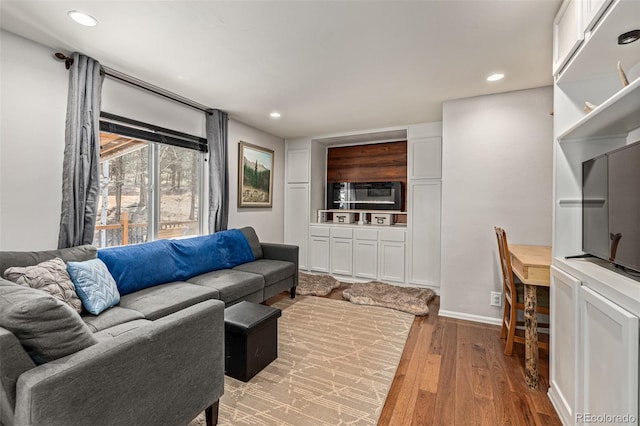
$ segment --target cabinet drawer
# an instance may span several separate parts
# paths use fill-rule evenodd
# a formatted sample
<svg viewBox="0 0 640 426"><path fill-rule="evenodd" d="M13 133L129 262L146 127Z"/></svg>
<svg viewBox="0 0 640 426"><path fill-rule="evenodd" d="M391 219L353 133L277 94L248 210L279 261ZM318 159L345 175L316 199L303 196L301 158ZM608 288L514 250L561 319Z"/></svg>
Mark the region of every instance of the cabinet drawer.
<svg viewBox="0 0 640 426"><path fill-rule="evenodd" d="M326 227L315 226L311 226L310 229L310 235L312 236L325 237L329 237L330 235L330 228Z"/></svg>
<svg viewBox="0 0 640 426"><path fill-rule="evenodd" d="M353 235L353 229L349 228L345 228L335 227L331 229L331 236L335 238L346 238L351 239Z"/></svg>
<svg viewBox="0 0 640 426"><path fill-rule="evenodd" d="M387 241L404 242L406 233L404 230L380 230L380 240L383 241Z"/></svg>
<svg viewBox="0 0 640 426"><path fill-rule="evenodd" d="M359 240L370 240L377 241L378 237L378 231L374 229L356 229L355 232L355 238Z"/></svg>

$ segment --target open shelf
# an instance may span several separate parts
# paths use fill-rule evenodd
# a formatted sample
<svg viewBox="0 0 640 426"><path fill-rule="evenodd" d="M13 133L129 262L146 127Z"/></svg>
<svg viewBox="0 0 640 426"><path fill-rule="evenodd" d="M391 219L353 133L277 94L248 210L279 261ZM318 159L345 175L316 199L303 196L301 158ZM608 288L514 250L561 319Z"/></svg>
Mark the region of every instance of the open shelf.
<svg viewBox="0 0 640 426"><path fill-rule="evenodd" d="M622 89L575 123L575 124L557 137L559 141L597 137L623 135L636 128L640 127L640 86L640 78L638 78Z"/></svg>

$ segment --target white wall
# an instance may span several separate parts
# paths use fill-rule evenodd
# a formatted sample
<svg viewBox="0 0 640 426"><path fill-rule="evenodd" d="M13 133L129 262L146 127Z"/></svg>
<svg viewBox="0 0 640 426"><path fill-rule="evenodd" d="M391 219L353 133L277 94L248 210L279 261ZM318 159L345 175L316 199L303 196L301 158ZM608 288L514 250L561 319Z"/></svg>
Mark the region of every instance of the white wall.
<svg viewBox="0 0 640 426"><path fill-rule="evenodd" d="M57 246L60 214L65 121L68 83L68 72L61 63L52 58L55 51L2 30L1 35L1 73L0 189L0 250L34 250L51 249ZM254 226L260 238L266 241L279 242L283 240L284 168L284 140L231 120L229 124L230 208L229 227ZM158 125L202 136L206 135L204 113L106 78L103 88L102 110ZM275 150L274 209L237 209L237 152L240 139Z"/></svg>
<svg viewBox="0 0 640 426"><path fill-rule="evenodd" d="M284 140L236 121L230 119L228 129L229 186L229 228L237 228L249 225L254 227L260 240L266 242L280 243L284 241L284 219L285 153L285 144ZM273 208L237 208L238 145L240 141L247 142L274 150L274 161Z"/></svg>
<svg viewBox="0 0 640 426"><path fill-rule="evenodd" d="M489 306L490 291L502 291L496 239L493 227L497 225L505 228L510 244L551 245L552 233L552 108L552 86L527 90L449 101L443 104L442 244L441 314L487 321L501 317L502 309Z"/></svg>
<svg viewBox="0 0 640 426"><path fill-rule="evenodd" d="M57 247L61 205L62 169L64 146L64 127L66 112L68 73L63 64L53 59L54 51L1 30L0 35L0 47L2 54L0 60L0 106L0 228L0 250L28 250L51 249Z"/></svg>

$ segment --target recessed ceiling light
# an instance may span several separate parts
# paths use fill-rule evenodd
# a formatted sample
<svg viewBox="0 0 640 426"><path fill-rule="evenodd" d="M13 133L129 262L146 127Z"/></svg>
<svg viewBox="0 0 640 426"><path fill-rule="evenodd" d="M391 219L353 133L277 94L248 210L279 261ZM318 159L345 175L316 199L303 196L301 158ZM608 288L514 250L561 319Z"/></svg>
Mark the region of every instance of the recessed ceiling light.
<svg viewBox="0 0 640 426"><path fill-rule="evenodd" d="M634 42L640 39L640 30L636 29L636 30L629 31L618 36L618 44L620 45L629 44Z"/></svg>
<svg viewBox="0 0 640 426"><path fill-rule="evenodd" d="M492 74L487 77L487 81L494 82L494 81L498 81L504 78L504 74L500 73L496 73Z"/></svg>
<svg viewBox="0 0 640 426"><path fill-rule="evenodd" d="M277 119L281 117L281 114L279 112L275 111L270 113L270 117L274 119Z"/></svg>
<svg viewBox="0 0 640 426"><path fill-rule="evenodd" d="M76 10L72 10L67 12L68 16L73 20L78 23L82 25L92 27L97 25L97 19L83 12Z"/></svg>

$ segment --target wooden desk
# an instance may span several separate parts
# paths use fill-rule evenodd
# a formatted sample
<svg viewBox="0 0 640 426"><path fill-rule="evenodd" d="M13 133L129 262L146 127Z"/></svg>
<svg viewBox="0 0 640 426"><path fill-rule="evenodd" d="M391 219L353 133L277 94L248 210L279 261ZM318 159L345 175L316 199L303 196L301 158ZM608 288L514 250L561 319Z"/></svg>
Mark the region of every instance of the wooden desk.
<svg viewBox="0 0 640 426"><path fill-rule="evenodd" d="M526 373L525 379L528 386L533 389L538 389L538 341L536 307L537 303L536 286L550 287L550 267L552 258L551 247L547 246L513 245L509 245L509 252L513 272L524 284L525 321Z"/></svg>

